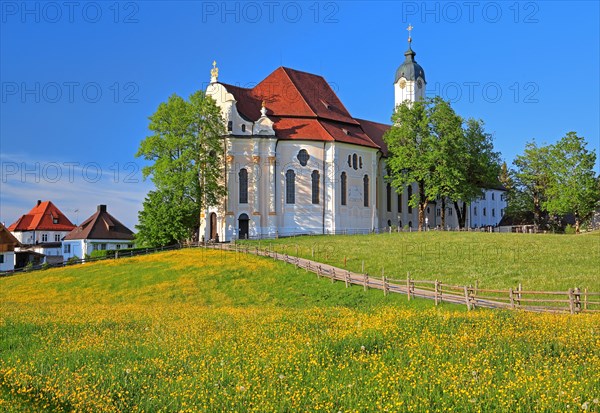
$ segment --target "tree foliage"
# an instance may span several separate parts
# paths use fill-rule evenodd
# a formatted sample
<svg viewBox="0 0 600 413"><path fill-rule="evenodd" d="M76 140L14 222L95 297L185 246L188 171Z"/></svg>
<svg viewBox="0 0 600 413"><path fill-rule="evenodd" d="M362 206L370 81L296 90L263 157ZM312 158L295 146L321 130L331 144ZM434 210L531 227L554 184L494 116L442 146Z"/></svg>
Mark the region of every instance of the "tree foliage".
<svg viewBox="0 0 600 413"><path fill-rule="evenodd" d="M151 246L162 245L191 238L199 226L200 212L206 207L216 205L225 192L222 176L223 141L222 137L225 133L223 118L213 99L198 90L186 100L174 93L166 102L161 103L155 113L149 117L150 121L149 128L153 133L143 140L136 155L152 163L143 168L144 179L150 176L157 190L150 192L144 203L144 208L139 214L138 236L142 244Z"/></svg>
<svg viewBox="0 0 600 413"><path fill-rule="evenodd" d="M410 205L419 209L419 229L423 228L425 208L430 201L440 199L442 206L442 226L444 226L445 200L454 201L461 227L465 226L466 212L466 205L482 194L482 188L497 185L500 168L499 153L494 151L491 135L485 133L482 121L470 119L464 125L462 118L456 114L448 102L438 97L415 102L406 102L398 106L392 118L393 125L384 137L389 151L387 163L390 173L388 177L393 185L399 188L417 182L418 190L409 201ZM459 209L459 201L463 201L463 210Z"/></svg>

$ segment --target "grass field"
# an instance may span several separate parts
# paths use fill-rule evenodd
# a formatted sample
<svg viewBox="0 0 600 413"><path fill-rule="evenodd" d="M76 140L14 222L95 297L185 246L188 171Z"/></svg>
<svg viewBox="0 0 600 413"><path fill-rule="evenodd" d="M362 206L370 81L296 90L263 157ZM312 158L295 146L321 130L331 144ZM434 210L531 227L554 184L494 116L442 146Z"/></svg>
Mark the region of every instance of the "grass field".
<svg viewBox="0 0 600 413"><path fill-rule="evenodd" d="M186 250L25 274L0 279L0 412L110 412L335 411L459 411L463 412L600 411L600 315L547 315L499 311L466 312L462 307L444 305L435 309L429 301L417 300L407 303L405 297L353 287L349 289L273 260L216 251Z"/></svg>
<svg viewBox="0 0 600 413"><path fill-rule="evenodd" d="M600 232L576 235L444 232L431 231L422 233L400 233L369 235L300 237L261 241L260 248L270 248L293 255L297 252L300 256L342 267L345 261L349 270L360 272L364 261L365 269L369 274L380 275L382 267L389 278L405 279L408 271L412 278L420 280L435 280L462 285L474 285L477 279L483 288L510 288L522 283L525 290L534 289L564 291L574 287L586 288L590 291L600 292ZM249 241L253 247L259 245L259 241Z"/></svg>

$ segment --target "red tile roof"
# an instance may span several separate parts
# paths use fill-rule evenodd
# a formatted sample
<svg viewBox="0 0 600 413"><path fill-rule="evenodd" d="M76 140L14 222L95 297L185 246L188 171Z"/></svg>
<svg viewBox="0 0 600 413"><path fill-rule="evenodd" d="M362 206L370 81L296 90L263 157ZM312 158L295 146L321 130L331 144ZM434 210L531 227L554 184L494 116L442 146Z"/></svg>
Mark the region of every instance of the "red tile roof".
<svg viewBox="0 0 600 413"><path fill-rule="evenodd" d="M279 67L252 89L221 83L236 98L238 113L249 121L256 121L260 116L260 111L263 100L267 109L267 115L274 123L273 127L279 139L288 139L327 141L336 141L376 148L384 149L385 145L382 138L386 125L355 119L349 113L325 79L320 76L283 67Z"/></svg>
<svg viewBox="0 0 600 413"><path fill-rule="evenodd" d="M65 236L64 240L98 239L105 240L125 240L130 241L134 239L133 232L106 211L106 205L99 205L96 213L86 220L80 225Z"/></svg>
<svg viewBox="0 0 600 413"><path fill-rule="evenodd" d="M11 224L8 228L9 231L32 231L36 230L55 231L70 231L75 227L67 217L50 201L46 201L44 202L38 201L38 204L26 214L20 217L15 223Z"/></svg>

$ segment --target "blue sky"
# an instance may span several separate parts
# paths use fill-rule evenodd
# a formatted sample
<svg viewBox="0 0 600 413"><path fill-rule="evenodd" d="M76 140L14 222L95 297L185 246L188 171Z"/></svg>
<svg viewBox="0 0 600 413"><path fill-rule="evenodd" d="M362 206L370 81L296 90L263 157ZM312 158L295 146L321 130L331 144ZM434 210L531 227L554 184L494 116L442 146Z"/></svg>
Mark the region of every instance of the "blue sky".
<svg viewBox="0 0 600 413"><path fill-rule="evenodd" d="M104 202L115 216L131 227L137 222L137 213L152 183L142 181L142 161L134 157L141 140L147 135L148 117L172 92L185 96L207 86L213 59L218 62L220 81L251 87L281 65L325 76L353 116L388 123L393 107L393 83L395 70L403 62L409 22L413 27L413 48L427 75L427 93L450 99L459 115L483 119L505 161L510 164L528 140L551 144L572 129L587 139L590 148L599 151L600 12L598 2L525 1L391 2L331 1L170 2L150 1L108 2L0 2L0 170L0 220L8 225L34 206L36 199L52 200L74 221L80 222L95 211L96 205Z"/></svg>

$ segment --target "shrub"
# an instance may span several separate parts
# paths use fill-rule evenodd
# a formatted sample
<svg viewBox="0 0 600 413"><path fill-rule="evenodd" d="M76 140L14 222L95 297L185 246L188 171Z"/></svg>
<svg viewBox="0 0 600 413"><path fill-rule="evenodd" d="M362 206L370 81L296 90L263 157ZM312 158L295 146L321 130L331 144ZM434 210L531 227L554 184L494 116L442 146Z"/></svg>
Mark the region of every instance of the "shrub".
<svg viewBox="0 0 600 413"><path fill-rule="evenodd" d="M575 234L576 232L575 227L569 224L567 224L564 231L566 235L567 234Z"/></svg>

